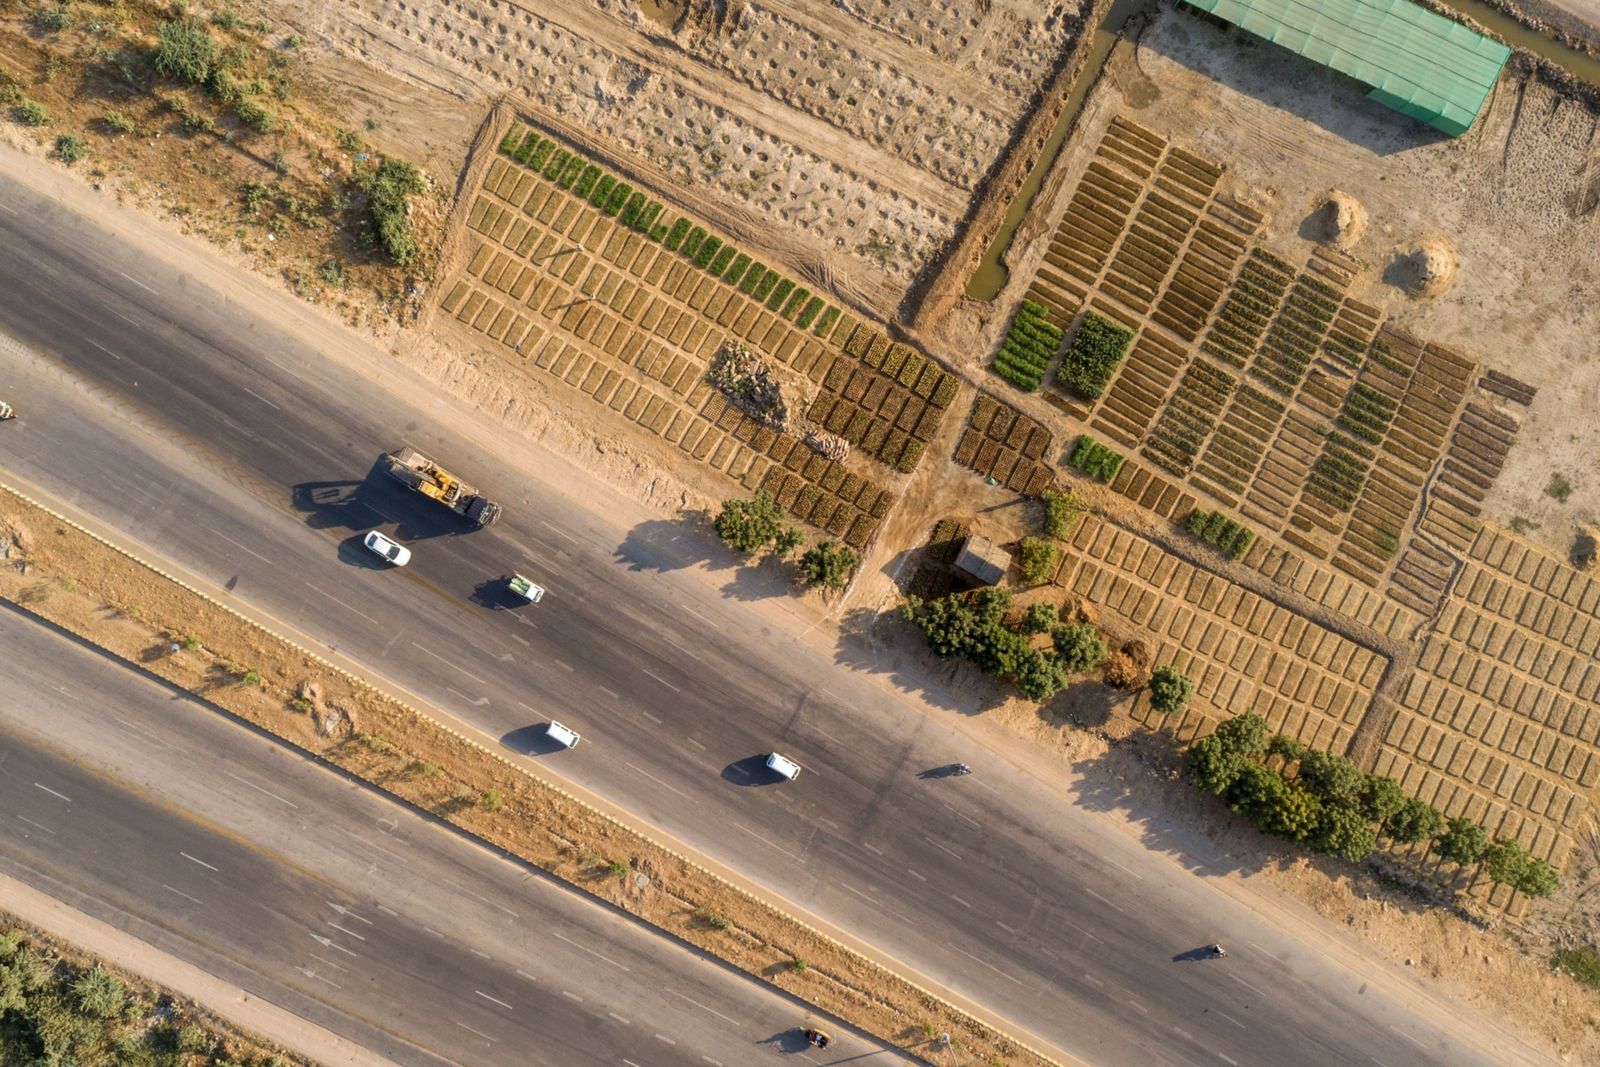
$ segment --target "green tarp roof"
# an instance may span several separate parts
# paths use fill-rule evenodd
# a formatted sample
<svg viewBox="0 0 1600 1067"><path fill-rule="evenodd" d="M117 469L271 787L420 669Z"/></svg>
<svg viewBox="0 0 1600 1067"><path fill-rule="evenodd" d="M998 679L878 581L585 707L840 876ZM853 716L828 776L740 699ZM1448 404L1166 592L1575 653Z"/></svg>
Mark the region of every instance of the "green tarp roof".
<svg viewBox="0 0 1600 1067"><path fill-rule="evenodd" d="M1467 132L1509 57L1510 47L1407 0L1188 0L1192 5L1371 86L1370 97L1455 136Z"/></svg>

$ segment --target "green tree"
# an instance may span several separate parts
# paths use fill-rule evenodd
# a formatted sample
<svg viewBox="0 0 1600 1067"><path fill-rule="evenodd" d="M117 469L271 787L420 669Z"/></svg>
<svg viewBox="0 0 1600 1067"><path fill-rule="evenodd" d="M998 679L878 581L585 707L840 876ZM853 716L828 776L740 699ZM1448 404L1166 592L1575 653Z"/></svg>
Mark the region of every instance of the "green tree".
<svg viewBox="0 0 1600 1067"><path fill-rule="evenodd" d="M787 557L804 543L804 536L801 531L791 526L783 529L774 542L773 551L778 557Z"/></svg>
<svg viewBox="0 0 1600 1067"><path fill-rule="evenodd" d="M913 596L908 598L902 609L902 615L922 630L932 650L942 659L969 655L975 647L984 624L978 612L963 598L953 595L929 601Z"/></svg>
<svg viewBox="0 0 1600 1067"><path fill-rule="evenodd" d="M1518 891L1534 897L1547 898L1553 894L1559 886L1559 875L1549 863L1540 858L1529 856L1527 864L1521 876L1514 886Z"/></svg>
<svg viewBox="0 0 1600 1067"><path fill-rule="evenodd" d="M1339 856L1352 862L1358 862L1367 857L1376 846L1376 834L1359 809L1338 804L1324 803L1316 826L1309 838L1310 846L1320 852Z"/></svg>
<svg viewBox="0 0 1600 1067"><path fill-rule="evenodd" d="M980 633L974 657L980 669L989 674L1000 676L1013 676L1017 674L1031 650L1026 636L999 624L987 624Z"/></svg>
<svg viewBox="0 0 1600 1067"><path fill-rule="evenodd" d="M1444 831L1446 824L1443 815L1431 805L1416 798L1406 798L1401 807L1385 821L1384 830L1392 839L1401 843L1414 844L1437 837Z"/></svg>
<svg viewBox="0 0 1600 1067"><path fill-rule="evenodd" d="M1260 763L1241 759L1238 771L1227 788L1224 799L1232 811L1258 822L1282 804L1287 785L1279 772Z"/></svg>
<svg viewBox="0 0 1600 1067"><path fill-rule="evenodd" d="M1517 840L1502 837L1495 839L1484 854L1485 872L1494 882L1515 887L1525 876L1531 858Z"/></svg>
<svg viewBox="0 0 1600 1067"><path fill-rule="evenodd" d="M1262 831L1294 841L1305 841L1317 828L1321 819L1322 805L1318 797L1297 780L1285 781L1285 789L1277 807L1266 813L1259 825Z"/></svg>
<svg viewBox="0 0 1600 1067"><path fill-rule="evenodd" d="M1260 715L1254 712L1245 712L1223 721L1214 732L1230 749L1245 757L1260 757L1267 751L1269 725Z"/></svg>
<svg viewBox="0 0 1600 1067"><path fill-rule="evenodd" d="M1359 808L1367 777L1353 762L1342 756L1319 750L1310 750L1302 759L1299 766L1298 778L1317 794L1324 804L1353 808Z"/></svg>
<svg viewBox="0 0 1600 1067"><path fill-rule="evenodd" d="M1213 795L1223 795L1240 775L1248 761L1214 733L1197 740L1190 745L1186 753L1187 772L1198 788Z"/></svg>
<svg viewBox="0 0 1600 1067"><path fill-rule="evenodd" d="M759 491L753 498L728 500L723 506L713 523L715 531L729 547L742 553L751 554L773 543L779 536L782 529L783 512L772 496L764 491Z"/></svg>
<svg viewBox="0 0 1600 1067"><path fill-rule="evenodd" d="M1432 848L1440 857L1464 866L1469 866L1483 860L1489 851L1490 845L1485 829L1470 818L1460 816L1449 820L1444 831L1435 838Z"/></svg>
<svg viewBox="0 0 1600 1067"><path fill-rule="evenodd" d="M1162 665L1153 670L1149 685L1152 706L1158 713L1167 714L1181 710L1192 698L1194 690L1193 681L1170 665Z"/></svg>
<svg viewBox="0 0 1600 1067"><path fill-rule="evenodd" d="M808 586L819 585L825 588L844 588L859 561L854 550L830 540L825 540L807 550L799 560L799 569L802 581Z"/></svg>
<svg viewBox="0 0 1600 1067"><path fill-rule="evenodd" d="M1037 602L1027 607L1020 624L1022 631L1031 634L1047 632L1059 622L1059 609L1051 602Z"/></svg>
<svg viewBox="0 0 1600 1067"><path fill-rule="evenodd" d="M1022 539L1020 543L1021 555L1021 572L1025 581L1031 584L1038 584L1047 580L1051 575L1057 554L1057 548L1053 541L1029 536Z"/></svg>
<svg viewBox="0 0 1600 1067"><path fill-rule="evenodd" d="M1360 808L1367 821L1381 825L1385 824L1406 805L1408 798L1395 780L1386 776L1370 774L1366 775L1360 799Z"/></svg>
<svg viewBox="0 0 1600 1067"><path fill-rule="evenodd" d="M199 84L206 81L216 60L215 44L204 24L196 18L186 17L162 22L157 29L158 44L154 62L155 69L163 75L191 84Z"/></svg>
<svg viewBox="0 0 1600 1067"><path fill-rule="evenodd" d="M1083 673L1097 668L1107 657L1107 647L1099 631L1091 624L1081 623L1058 626L1052 630L1052 642L1065 670L1072 674Z"/></svg>
<svg viewBox="0 0 1600 1067"><path fill-rule="evenodd" d="M1015 673L1015 680L1021 694L1028 699L1042 703L1051 699L1067 685L1068 675L1057 656L1042 650L1030 649L1022 656Z"/></svg>
<svg viewBox="0 0 1600 1067"><path fill-rule="evenodd" d="M1279 733L1272 736L1267 745L1268 754L1280 757L1287 763L1293 763L1303 759L1309 749L1305 744L1286 734Z"/></svg>

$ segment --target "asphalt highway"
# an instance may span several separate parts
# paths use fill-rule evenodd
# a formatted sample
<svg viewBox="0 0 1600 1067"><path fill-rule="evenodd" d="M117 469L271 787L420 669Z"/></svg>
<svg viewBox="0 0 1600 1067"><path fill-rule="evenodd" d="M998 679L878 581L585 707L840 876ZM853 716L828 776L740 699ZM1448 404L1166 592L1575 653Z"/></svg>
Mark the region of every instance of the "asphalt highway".
<svg viewBox="0 0 1600 1067"><path fill-rule="evenodd" d="M449 831L11 610L0 610L0 688L0 870L402 1064L544 1065L605 1064L755 1065L765 1063L906 1062L825 1022L838 1042L825 1054L806 1048L799 1028L811 1022L801 1006Z"/></svg>
<svg viewBox="0 0 1600 1067"><path fill-rule="evenodd" d="M445 427L464 410L392 362L376 380L356 373L198 281L203 254L181 268L139 253L83 217L7 178L0 185L0 329L48 359L0 343L6 395L24 416L0 429L0 467L439 706L778 893L1048 1043L1095 1063L1500 1063L1533 1059L1512 1039L1468 1045L1433 1020L1461 1011L1379 966L1355 974L1280 927L1002 762L973 751L950 726L897 700L859 672L856 650L823 656L699 574L718 551L606 490L570 477L529 478L528 464ZM507 505L499 526L472 534L372 470L379 454L406 442L436 456ZM354 542L374 525L415 549L405 571L376 569ZM495 582L517 568L551 589L538 607L507 608ZM579 749L552 755L539 748L537 724L555 717L585 734ZM776 786L759 776L760 756L776 747L808 768L797 783ZM1216 967L1181 961L1185 951L1218 940L1232 949ZM921 776L958 758L975 766L970 779Z"/></svg>

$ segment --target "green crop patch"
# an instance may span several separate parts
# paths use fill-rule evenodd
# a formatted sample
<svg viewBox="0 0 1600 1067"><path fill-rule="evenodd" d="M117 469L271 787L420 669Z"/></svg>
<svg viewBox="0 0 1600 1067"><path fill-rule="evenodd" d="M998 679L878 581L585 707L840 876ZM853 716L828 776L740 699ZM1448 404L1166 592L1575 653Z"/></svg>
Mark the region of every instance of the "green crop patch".
<svg viewBox="0 0 1600 1067"><path fill-rule="evenodd" d="M1102 395L1132 342L1134 332L1090 310L1085 314L1076 331L1057 377L1076 393L1088 399L1097 399Z"/></svg>

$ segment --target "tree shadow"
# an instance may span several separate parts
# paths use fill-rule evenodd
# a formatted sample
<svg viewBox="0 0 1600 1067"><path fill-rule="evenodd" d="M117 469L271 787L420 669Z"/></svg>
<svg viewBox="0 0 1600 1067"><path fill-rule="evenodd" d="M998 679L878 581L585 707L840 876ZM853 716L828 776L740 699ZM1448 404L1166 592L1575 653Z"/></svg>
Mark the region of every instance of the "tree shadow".
<svg viewBox="0 0 1600 1067"><path fill-rule="evenodd" d="M780 784L786 781L784 777L766 766L767 753L763 753L736 760L724 767L720 775L723 780L740 787L762 787Z"/></svg>
<svg viewBox="0 0 1600 1067"><path fill-rule="evenodd" d="M704 513L685 512L678 520L653 519L635 525L614 552L615 559L627 565L631 571L651 571L663 573L704 564L716 569L740 565L742 558L708 537L700 528L705 520Z"/></svg>
<svg viewBox="0 0 1600 1067"><path fill-rule="evenodd" d="M975 665L957 659L941 662L922 643L921 635L912 629L913 642L903 642L906 632L899 627L912 627L896 614L863 607L848 610L843 617L834 656L835 662L852 670L889 678L901 692L915 693L934 706L975 716L999 707L1013 694L1006 684L983 675ZM897 646L910 643L912 651Z"/></svg>
<svg viewBox="0 0 1600 1067"><path fill-rule="evenodd" d="M390 476L386 459L380 455L361 479L297 483L291 490L291 505L304 515L307 525L314 529L363 532L386 523L395 523L394 538L402 543L463 534L477 529L475 524L444 506L406 488Z"/></svg>
<svg viewBox="0 0 1600 1067"><path fill-rule="evenodd" d="M537 723L516 728L502 735L499 740L503 746L519 754L536 757L567 751L566 747L549 736L547 723Z"/></svg>
<svg viewBox="0 0 1600 1067"><path fill-rule="evenodd" d="M736 569L732 577L719 590L722 596L745 602L752 602L780 597L797 597L804 594L801 588L796 582L787 562L768 556L754 562L748 562Z"/></svg>
<svg viewBox="0 0 1600 1067"><path fill-rule="evenodd" d="M1155 796L1141 795L1130 786L1130 775L1138 769L1118 746L1074 765L1078 773L1070 785L1075 803L1089 811L1115 814L1137 829L1144 847L1173 858L1192 874L1208 876L1256 874L1300 857L1300 851L1264 837L1233 850L1225 850L1215 837L1235 829L1236 817L1217 799L1202 795L1187 782L1178 780L1165 781ZM1184 816L1197 810L1204 811L1203 829L1189 827ZM1134 744L1140 744L1153 735L1145 733ZM1253 828L1240 827L1254 834Z"/></svg>
<svg viewBox="0 0 1600 1067"><path fill-rule="evenodd" d="M1157 20L1140 38L1139 50L1157 53L1227 88L1304 119L1341 139L1381 156L1395 155L1451 139L1446 133L1367 97L1371 86L1212 17L1184 13Z"/></svg>

